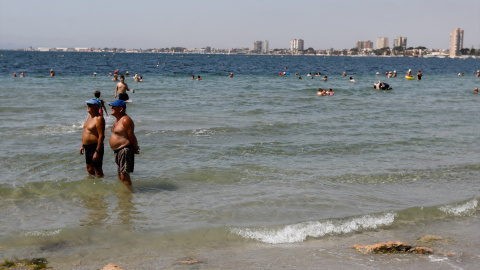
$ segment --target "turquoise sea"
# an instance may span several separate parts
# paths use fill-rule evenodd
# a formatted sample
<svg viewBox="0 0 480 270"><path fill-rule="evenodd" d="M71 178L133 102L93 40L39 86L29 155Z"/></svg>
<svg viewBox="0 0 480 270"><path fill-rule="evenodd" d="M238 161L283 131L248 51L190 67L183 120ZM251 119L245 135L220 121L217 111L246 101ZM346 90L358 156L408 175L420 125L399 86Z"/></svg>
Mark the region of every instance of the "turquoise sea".
<svg viewBox="0 0 480 270"><path fill-rule="evenodd" d="M473 269L480 264L479 232L480 220L480 154L479 95L472 94L480 81L473 73L480 69L480 59L435 59L413 58L235 55L130 54L0 51L0 119L0 259L44 257L54 269L98 269L111 261L127 269L317 269L321 265L327 269L389 269L398 268ZM103 179L88 177L83 156L78 154L84 122L87 116L85 102L99 89L106 103L114 101L115 84L108 75L118 69L122 73L129 72L126 82L136 93L128 92L132 101L126 110L135 123L135 132L141 148L132 176L133 192L129 192L117 179L115 163L108 144L114 117L106 116L106 147ZM436 251L433 255L364 255L350 248L353 244L370 244L389 240L398 240L431 247ZM428 233L443 236L444 240L419 244L416 239ZM407 69L422 70L423 80L404 80ZM389 83L393 91L375 91L372 84L379 80ZM317 88L333 88L335 96L316 96ZM181 258L199 259L201 263L192 266L178 263ZM395 70L400 75L396 78L386 78L385 72ZM132 78L137 71L144 81L136 83ZM203 81L191 80L191 75L203 77ZM307 77L311 73L321 72L321 77ZM26 78L11 77L24 71ZM50 68L55 71L56 77L49 77ZM277 76L281 71L292 75ZM348 82L351 75L357 82Z"/></svg>

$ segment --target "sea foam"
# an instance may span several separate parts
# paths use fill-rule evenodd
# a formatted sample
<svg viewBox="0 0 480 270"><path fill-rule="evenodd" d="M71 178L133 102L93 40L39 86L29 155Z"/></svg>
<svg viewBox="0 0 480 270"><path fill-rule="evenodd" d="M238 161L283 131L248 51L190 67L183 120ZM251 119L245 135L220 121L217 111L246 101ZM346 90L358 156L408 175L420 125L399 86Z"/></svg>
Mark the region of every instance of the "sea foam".
<svg viewBox="0 0 480 270"><path fill-rule="evenodd" d="M478 200L477 199L473 199L471 200L461 204L457 204L447 205L439 207L439 209L447 214L451 214L457 216L458 216L469 213L476 209L478 204Z"/></svg>
<svg viewBox="0 0 480 270"><path fill-rule="evenodd" d="M342 220L312 221L289 225L279 229L259 228L260 229L240 228L231 228L232 233L236 234L243 237L257 240L266 243L273 244L292 243L305 241L307 237L321 237L327 235L331 235L342 234L364 230L374 229L380 226L386 226L391 225L394 221L396 214L392 213L386 213L379 216L368 215Z"/></svg>

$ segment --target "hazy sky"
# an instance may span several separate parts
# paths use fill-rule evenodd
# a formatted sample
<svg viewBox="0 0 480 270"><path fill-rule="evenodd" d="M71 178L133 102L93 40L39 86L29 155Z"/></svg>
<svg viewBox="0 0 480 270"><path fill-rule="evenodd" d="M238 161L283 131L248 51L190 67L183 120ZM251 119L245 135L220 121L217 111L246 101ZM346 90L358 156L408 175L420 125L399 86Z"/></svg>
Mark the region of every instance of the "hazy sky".
<svg viewBox="0 0 480 270"><path fill-rule="evenodd" d="M355 47L358 40L372 40L376 46L377 37L389 37L391 47L395 36L406 36L408 47L424 46L428 48L449 49L450 33L455 27L465 30L464 41L464 48L480 48L480 0L413 0L409 1L377 0L198 0L135 0L131 1L121 0L112 1L94 0L0 0L0 48L77 47L158 48L178 46L189 48L201 48L207 46L215 48L228 48L253 47L254 40L268 40L271 48L288 48L290 39L301 38L305 43L305 48L312 47L316 49L349 49Z"/></svg>

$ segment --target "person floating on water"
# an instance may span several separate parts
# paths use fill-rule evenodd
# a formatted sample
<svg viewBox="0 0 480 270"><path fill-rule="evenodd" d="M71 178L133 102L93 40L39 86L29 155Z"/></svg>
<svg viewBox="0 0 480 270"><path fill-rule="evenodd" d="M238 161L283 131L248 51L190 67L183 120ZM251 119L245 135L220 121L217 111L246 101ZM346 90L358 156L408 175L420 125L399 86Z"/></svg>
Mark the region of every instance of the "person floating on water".
<svg viewBox="0 0 480 270"><path fill-rule="evenodd" d="M196 80L198 80L198 81L202 80L201 76L199 74Z"/></svg>
<svg viewBox="0 0 480 270"><path fill-rule="evenodd" d="M103 112L105 112L108 117L107 109L106 109L104 100L100 99L101 93L100 91L95 91L93 95L101 101L101 106L99 110L99 112L103 117Z"/></svg>
<svg viewBox="0 0 480 270"><path fill-rule="evenodd" d="M25 77L24 71L23 73L22 71L20 77Z"/></svg>
<svg viewBox="0 0 480 270"><path fill-rule="evenodd" d="M17 75L14 71L13 76L13 77L17 77Z"/></svg>
<svg viewBox="0 0 480 270"><path fill-rule="evenodd" d="M50 77L56 76L55 75L55 74L52 68L50 71Z"/></svg>
<svg viewBox="0 0 480 270"><path fill-rule="evenodd" d="M475 88L473 92L474 94L478 94L479 90L478 88Z"/></svg>
<svg viewBox="0 0 480 270"><path fill-rule="evenodd" d="M96 175L99 177L103 177L103 170L102 168L104 152L105 125L105 121L103 117L99 112L101 108L102 104L101 100L97 98L93 98L86 102L87 104L87 111L89 115L83 126L82 143L79 152L81 155L85 154L86 168L89 175Z"/></svg>
<svg viewBox="0 0 480 270"><path fill-rule="evenodd" d="M232 73L230 73L229 77L228 75L229 78L233 78L234 74Z"/></svg>
<svg viewBox="0 0 480 270"><path fill-rule="evenodd" d="M412 71L410 68L407 72L407 77L413 77L412 72Z"/></svg>
<svg viewBox="0 0 480 270"><path fill-rule="evenodd" d="M125 78L122 74L120 77L120 81L121 82L117 83L115 91L115 98L117 98L117 93L118 95L119 100L123 100L124 101L129 100L129 97L127 93L125 92L130 91L131 91L134 93L135 93L134 89L129 89L127 84L124 82Z"/></svg>
<svg viewBox="0 0 480 270"><path fill-rule="evenodd" d="M392 76L393 77L397 77L397 73L395 69Z"/></svg>
<svg viewBox="0 0 480 270"><path fill-rule="evenodd" d="M374 88L378 90L389 90L393 89L389 86L390 85L381 81L378 81L378 83L374 83Z"/></svg>
<svg viewBox="0 0 480 270"><path fill-rule="evenodd" d="M134 133L134 122L126 113L126 103L122 100L119 99L109 104L111 107L111 114L117 119L111 129L112 133L109 141L111 148L114 151L115 161L117 165L117 171L118 177L125 185L131 189L132 185L130 175L134 170L134 164L135 154L139 154L140 148L136 137Z"/></svg>
<svg viewBox="0 0 480 270"><path fill-rule="evenodd" d="M333 88L329 88L327 92L327 95L333 96L334 94L333 90L331 89Z"/></svg>
<svg viewBox="0 0 480 270"><path fill-rule="evenodd" d="M355 82L355 78L354 80L353 77L350 77L349 80L351 82Z"/></svg>
<svg viewBox="0 0 480 270"><path fill-rule="evenodd" d="M321 88L319 88L317 92L317 96L322 96L327 94L325 93L324 95L324 92L325 90Z"/></svg>

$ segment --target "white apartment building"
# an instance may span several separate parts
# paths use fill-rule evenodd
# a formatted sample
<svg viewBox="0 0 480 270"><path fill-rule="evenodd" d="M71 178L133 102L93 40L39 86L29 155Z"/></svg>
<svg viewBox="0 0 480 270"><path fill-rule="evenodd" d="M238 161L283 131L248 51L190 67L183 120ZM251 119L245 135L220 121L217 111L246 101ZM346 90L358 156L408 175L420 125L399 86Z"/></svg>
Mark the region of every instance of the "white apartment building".
<svg viewBox="0 0 480 270"><path fill-rule="evenodd" d="M290 41L290 51L293 53L304 50L304 40L302 39L294 39Z"/></svg>
<svg viewBox="0 0 480 270"><path fill-rule="evenodd" d="M377 50L380 49L389 47L389 41L388 37L379 37L381 38L377 38L377 44L376 48Z"/></svg>
<svg viewBox="0 0 480 270"><path fill-rule="evenodd" d="M461 54L460 50L463 48L463 44L464 30L459 29L461 28L457 28L454 30L452 30L450 37L450 57L454 57L462 55Z"/></svg>

